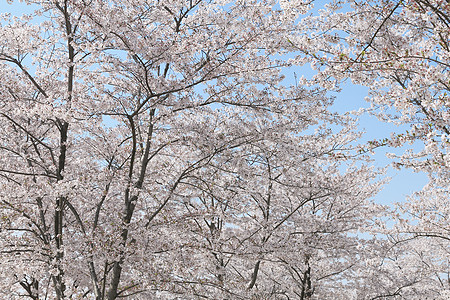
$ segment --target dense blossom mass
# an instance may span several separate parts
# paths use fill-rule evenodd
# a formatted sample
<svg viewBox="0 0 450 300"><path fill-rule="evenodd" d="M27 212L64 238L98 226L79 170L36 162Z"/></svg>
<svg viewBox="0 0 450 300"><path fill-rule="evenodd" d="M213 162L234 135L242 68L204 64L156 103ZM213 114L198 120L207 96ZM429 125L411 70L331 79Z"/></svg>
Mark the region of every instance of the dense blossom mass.
<svg viewBox="0 0 450 300"><path fill-rule="evenodd" d="M0 28L0 298L5 299L345 299L450 299L450 292L449 107L450 3L441 0L303 1L160 0L156 1L116 0L24 0L30 7L28 15L1 14ZM333 112L328 90L336 90L342 81L370 86L371 111L383 121L408 125L409 129L361 146L355 116ZM385 169L373 168L370 153L380 147L401 147L409 144L421 145L392 158L395 166L429 174L428 186L397 205L379 206L372 199L383 186ZM308 63L317 71L312 79L298 78L293 72Z"/></svg>

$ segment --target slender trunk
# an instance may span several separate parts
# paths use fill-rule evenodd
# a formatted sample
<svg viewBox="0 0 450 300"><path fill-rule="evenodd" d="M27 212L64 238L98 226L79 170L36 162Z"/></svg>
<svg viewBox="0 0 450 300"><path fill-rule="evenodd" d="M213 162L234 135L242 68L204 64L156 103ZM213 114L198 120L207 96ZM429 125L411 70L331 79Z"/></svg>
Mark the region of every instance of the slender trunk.
<svg viewBox="0 0 450 300"><path fill-rule="evenodd" d="M122 265L124 261L124 251L121 250L120 255L119 253L120 258L118 261L114 262L112 275L112 279L108 290L107 299L112 300L116 299L118 294L118 286L119 286L122 269ZM129 189L127 189L126 194L126 201L127 205L125 215L123 219L125 226L122 230L121 237L121 245L123 248L126 244L128 237L129 231L127 227L131 220L135 205L135 201L137 200L137 196L133 196L128 201L129 195Z"/></svg>
<svg viewBox="0 0 450 300"><path fill-rule="evenodd" d="M57 198L56 202L56 206L54 216L54 231L56 247L56 262L58 274L53 277L57 298L58 299L64 299L64 294L65 286L63 276L64 278L64 271L62 266L63 252L63 221L64 209L66 198L62 195ZM68 123L63 121L62 122L58 121L59 125L60 133L60 151L58 163L57 178L58 182L63 179L63 174L66 158L66 152L67 148L66 145L67 141Z"/></svg>
<svg viewBox="0 0 450 300"><path fill-rule="evenodd" d="M121 246L125 248L129 233L128 224L130 224L138 197L138 194L131 196L129 186L125 192L125 206L122 220L125 225L121 233ZM147 167L148 166L151 141L153 134L153 118L155 113L155 109L150 109L150 119L145 148L140 167L138 179L135 185L136 189L141 189L143 185ZM118 295L118 286L119 286L123 263L125 258L123 249L119 254L119 260L114 263L112 271L112 279L108 290L107 299L112 300L116 299ZM129 180L131 185L133 173L137 144L137 138L135 124L132 116L129 116L130 127L132 131L133 145L130 161Z"/></svg>
<svg viewBox="0 0 450 300"><path fill-rule="evenodd" d="M301 300L307 300L311 298L313 292L312 289L311 278L310 276L311 268L308 266L307 270L304 272L303 277L302 283Z"/></svg>
<svg viewBox="0 0 450 300"><path fill-rule="evenodd" d="M266 230L269 223L270 209L271 201L271 197L273 185L272 184L272 178L271 165L269 160L266 156L266 159L268 171L268 182L267 197L265 200L265 208L261 207L262 212L264 219L264 224ZM257 278L260 266L261 260L258 260L255 265L254 268L252 275L251 280L247 288L249 290L253 288L256 283ZM269 240L271 233L265 232L261 244L263 245Z"/></svg>
<svg viewBox="0 0 450 300"><path fill-rule="evenodd" d="M57 199L54 217L54 224L56 248L56 261L58 272L57 276L53 276L53 280L55 287L57 299L64 299L65 284L64 281L64 271L62 261L64 255L63 244L63 232L64 208L67 200L64 195L60 195ZM68 10L68 4L66 0L63 7L56 1L56 7L60 10L64 17L65 21L65 27L67 35L67 41L69 65L67 72L67 92L68 94L67 103L70 108L72 97L74 74L74 49L72 45L73 37L72 27ZM69 123L64 120L57 119L57 125L60 132L60 152L58 162L57 177L57 181L63 180L63 173L66 162L67 142Z"/></svg>
<svg viewBox="0 0 450 300"><path fill-rule="evenodd" d="M258 273L261 261L259 260L258 260L255 265L254 268L252 275L251 280L249 284L247 289L249 290L253 288L256 283Z"/></svg>

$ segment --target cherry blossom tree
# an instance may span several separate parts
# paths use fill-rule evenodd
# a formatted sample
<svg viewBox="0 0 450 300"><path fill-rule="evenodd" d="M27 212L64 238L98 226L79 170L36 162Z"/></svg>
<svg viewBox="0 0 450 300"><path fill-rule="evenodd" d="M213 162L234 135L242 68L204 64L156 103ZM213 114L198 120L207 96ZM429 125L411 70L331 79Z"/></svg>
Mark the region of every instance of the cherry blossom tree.
<svg viewBox="0 0 450 300"><path fill-rule="evenodd" d="M417 277L392 289L385 294L412 299L448 299L450 287L448 279L450 238L449 211L449 79L449 31L450 25L448 1L411 0L407 1L337 1L330 3L318 14L303 21L304 27L313 29L314 33L290 39L293 45L310 57L319 72L315 80L329 85L331 80L337 82L350 78L353 83L370 86L369 100L372 105L371 109L381 120L409 126L408 130L395 133L383 140L373 142L364 149L386 146L395 147L415 145L401 155L392 155L395 167L403 167L428 174L429 182L424 189L398 204L398 209L392 212L396 223L393 229L383 232L388 234L396 250L386 255L392 255L389 260L396 266L392 270L409 268Z"/></svg>
<svg viewBox="0 0 450 300"><path fill-rule="evenodd" d="M34 13L18 17L3 14L0 33L0 132L0 221L1 265L0 295L9 299L116 299L120 298L139 299L292 299L350 299L357 290L367 255L363 249L372 245L357 235L369 227L380 209L369 200L381 187L375 179L382 173L367 166L366 157L357 153L355 142L360 136L351 117L331 113L328 109L332 102L322 89L304 86L303 81L291 86L283 82L282 69L300 61L287 59L290 52L299 52L293 41L303 36L294 16L309 9L308 3L278 5L275 1L91 1L64 0L60 1L26 1L38 7Z"/></svg>

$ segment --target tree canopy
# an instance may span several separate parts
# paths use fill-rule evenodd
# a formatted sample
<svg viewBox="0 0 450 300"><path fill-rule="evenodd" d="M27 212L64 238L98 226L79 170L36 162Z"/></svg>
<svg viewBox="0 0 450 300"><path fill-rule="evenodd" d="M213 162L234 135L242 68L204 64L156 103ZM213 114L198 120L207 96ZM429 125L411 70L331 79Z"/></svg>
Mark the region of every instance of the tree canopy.
<svg viewBox="0 0 450 300"><path fill-rule="evenodd" d="M2 14L0 24L0 297L7 299L316 299L444 299L450 298L449 99L450 88L449 65L450 3L440 0L304 1L162 0L154 1L114 0L23 1L34 8L21 16ZM346 80L369 88L370 111L382 121L403 124L410 129L362 145L356 115L333 112L333 92ZM370 152L376 148L405 147L420 144L392 158L394 166L428 174L429 182L423 190L398 203L379 205L373 199L386 183L385 170L374 167ZM304 65L311 65L316 75L286 80L285 75Z"/></svg>

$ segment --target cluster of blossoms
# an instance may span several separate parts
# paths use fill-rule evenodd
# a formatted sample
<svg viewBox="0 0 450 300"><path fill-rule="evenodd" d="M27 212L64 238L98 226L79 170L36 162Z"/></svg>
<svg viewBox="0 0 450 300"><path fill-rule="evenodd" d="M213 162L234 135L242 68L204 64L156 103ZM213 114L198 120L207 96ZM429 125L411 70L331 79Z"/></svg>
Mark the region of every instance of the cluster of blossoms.
<svg viewBox="0 0 450 300"><path fill-rule="evenodd" d="M332 1L317 11L311 1L216 1L32 0L35 12L21 19L3 14L0 31L0 163L0 297L11 299L119 299L372 299L392 297L414 299L445 299L450 287L442 278L448 273L449 207L448 201L449 173L449 140L448 16L449 4L443 1ZM396 226L385 226L385 208L371 201L383 184L383 172L371 167L368 152L383 146L398 147L418 140L425 144L420 152L410 151L398 158L397 164L430 173L430 184L392 214ZM360 134L352 117L331 112L332 101L326 94L346 78L371 87L370 100L379 110L380 119L412 125L409 131L357 146ZM293 86L286 83L283 73L309 62L318 73L310 80L303 78Z"/></svg>

